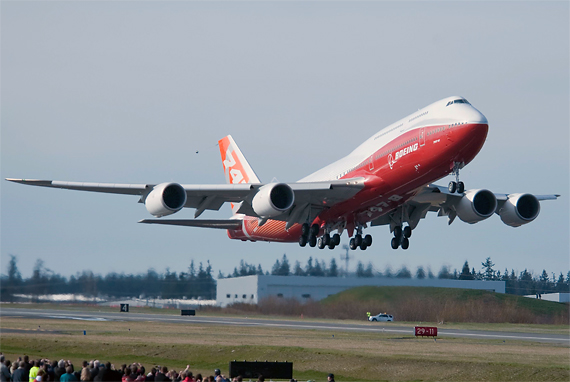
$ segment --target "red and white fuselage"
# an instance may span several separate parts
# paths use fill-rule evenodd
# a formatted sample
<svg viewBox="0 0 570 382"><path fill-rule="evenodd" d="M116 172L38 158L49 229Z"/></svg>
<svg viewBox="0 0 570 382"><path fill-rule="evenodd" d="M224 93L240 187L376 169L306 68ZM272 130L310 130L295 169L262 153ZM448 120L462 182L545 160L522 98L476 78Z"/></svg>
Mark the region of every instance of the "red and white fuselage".
<svg viewBox="0 0 570 382"><path fill-rule="evenodd" d="M397 208L414 196L425 186L450 174L456 164L467 165L479 153L487 137L488 122L485 116L461 97L450 97L434 103L380 130L345 157L299 180L299 183L325 181L364 177L364 187L352 198L323 209L310 224L318 224L322 231L327 227L342 231L346 229L349 236L353 236L353 230ZM228 230L228 236L233 239L257 241L298 242L301 235L301 224L295 224L286 229L286 221L267 220L260 226L260 218L248 216L234 216L242 220L241 228ZM237 178L235 182L230 174L228 183L259 183L258 179ZM224 162L225 147L223 139L219 144ZM248 171L239 171L239 175L247 177Z"/></svg>

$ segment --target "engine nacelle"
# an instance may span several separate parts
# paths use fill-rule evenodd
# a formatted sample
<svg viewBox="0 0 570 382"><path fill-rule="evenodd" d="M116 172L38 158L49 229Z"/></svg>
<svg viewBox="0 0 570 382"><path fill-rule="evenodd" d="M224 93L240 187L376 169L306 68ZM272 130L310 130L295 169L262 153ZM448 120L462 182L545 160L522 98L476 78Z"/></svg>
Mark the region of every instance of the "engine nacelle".
<svg viewBox="0 0 570 382"><path fill-rule="evenodd" d="M262 186L256 193L252 201L252 208L257 215L263 218L268 218L280 215L290 209L293 205L295 199L293 190L287 184L281 183L272 183Z"/></svg>
<svg viewBox="0 0 570 382"><path fill-rule="evenodd" d="M491 191L483 189L478 190L468 190L456 206L457 216L463 221L470 224L473 224L488 218L494 213L497 208L497 201L495 196Z"/></svg>
<svg viewBox="0 0 570 382"><path fill-rule="evenodd" d="M145 200L145 205L149 213L150 213L156 217L161 217L170 215L182 209L186 202L187 195L185 190L179 183L161 183L163 184L156 185L148 195Z"/></svg>
<svg viewBox="0 0 570 382"><path fill-rule="evenodd" d="M532 222L538 215L540 211L540 203L534 195L530 194L510 194L507 200L498 212L502 221L506 224L512 227L517 227Z"/></svg>

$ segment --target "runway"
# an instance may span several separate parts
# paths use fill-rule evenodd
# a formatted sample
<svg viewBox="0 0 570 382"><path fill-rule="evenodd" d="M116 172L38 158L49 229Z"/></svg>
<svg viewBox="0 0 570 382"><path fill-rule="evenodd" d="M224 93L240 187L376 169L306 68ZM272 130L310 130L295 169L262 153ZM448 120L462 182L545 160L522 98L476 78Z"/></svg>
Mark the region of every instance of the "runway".
<svg viewBox="0 0 570 382"><path fill-rule="evenodd" d="M2 307L0 311L0 317L18 317L24 319L60 319L98 321L133 321L173 323L192 325L198 324L209 325L246 326L308 330L316 330L329 331L332 335L336 331L351 332L390 333L406 336L414 336L414 326L395 323L375 323L363 322L362 324L333 322L310 320L265 319L255 318L217 317L209 316L205 317L195 316L179 316L163 314L125 313L115 313L90 311L82 312L69 310L8 308ZM570 346L570 332L563 334L544 333L537 330L533 332L516 332L454 329L449 329L438 327L438 338L461 338L482 339L504 341L526 341L548 343L553 343Z"/></svg>

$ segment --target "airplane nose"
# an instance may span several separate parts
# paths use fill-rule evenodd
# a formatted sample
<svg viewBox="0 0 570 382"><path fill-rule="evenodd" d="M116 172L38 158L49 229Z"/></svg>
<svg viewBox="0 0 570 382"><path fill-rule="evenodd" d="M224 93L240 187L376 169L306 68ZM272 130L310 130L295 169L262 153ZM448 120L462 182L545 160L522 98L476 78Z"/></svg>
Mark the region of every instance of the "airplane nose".
<svg viewBox="0 0 570 382"><path fill-rule="evenodd" d="M473 124L483 124L488 125L488 121L486 117L479 111L473 107L471 107L471 111L468 116L467 119L468 119L468 123Z"/></svg>

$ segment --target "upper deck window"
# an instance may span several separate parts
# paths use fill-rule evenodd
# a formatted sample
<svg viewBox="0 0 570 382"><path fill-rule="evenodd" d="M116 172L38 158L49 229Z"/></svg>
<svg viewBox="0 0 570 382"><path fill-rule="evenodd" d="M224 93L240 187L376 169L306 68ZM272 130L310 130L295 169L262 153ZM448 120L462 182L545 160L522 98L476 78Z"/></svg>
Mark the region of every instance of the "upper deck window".
<svg viewBox="0 0 570 382"><path fill-rule="evenodd" d="M471 105L470 104L466 99L456 99L458 100L449 101L446 106L448 106L452 104L456 104L463 103Z"/></svg>

